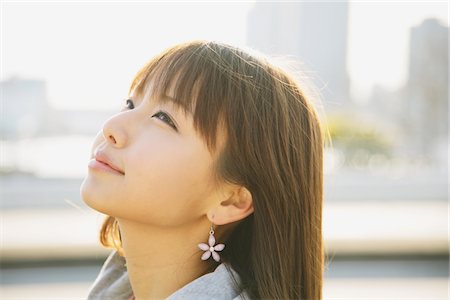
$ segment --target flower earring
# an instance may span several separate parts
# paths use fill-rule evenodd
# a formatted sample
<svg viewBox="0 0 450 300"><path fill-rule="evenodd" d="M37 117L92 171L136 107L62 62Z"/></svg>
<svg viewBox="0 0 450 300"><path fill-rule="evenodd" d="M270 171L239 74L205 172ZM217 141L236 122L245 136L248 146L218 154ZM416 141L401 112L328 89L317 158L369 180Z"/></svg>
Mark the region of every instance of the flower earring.
<svg viewBox="0 0 450 300"><path fill-rule="evenodd" d="M204 243L197 244L200 249L205 251L201 257L202 260L206 260L212 255L213 259L218 262L219 262L220 258L219 253L218 255L217 251L221 251L225 248L225 244L219 244L215 245L215 239L214 234L213 225L211 222L211 228L210 230L208 244Z"/></svg>

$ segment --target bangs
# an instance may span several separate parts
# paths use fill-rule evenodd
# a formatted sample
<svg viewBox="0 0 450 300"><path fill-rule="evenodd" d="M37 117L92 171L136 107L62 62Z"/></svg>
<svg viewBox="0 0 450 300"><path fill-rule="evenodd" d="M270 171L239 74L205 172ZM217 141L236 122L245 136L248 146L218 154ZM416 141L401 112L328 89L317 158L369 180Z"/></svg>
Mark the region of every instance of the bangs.
<svg viewBox="0 0 450 300"><path fill-rule="evenodd" d="M133 80L129 90L129 95L133 94L141 96L148 95L152 101L163 103L170 101L181 109L185 115L192 114L193 126L203 139L211 153L215 153L217 146L217 131L226 109L225 105L226 89L222 83L226 81L220 68L207 57L211 55L207 45L203 42L197 42L178 46L169 49L147 62L144 67L140 69Z"/></svg>

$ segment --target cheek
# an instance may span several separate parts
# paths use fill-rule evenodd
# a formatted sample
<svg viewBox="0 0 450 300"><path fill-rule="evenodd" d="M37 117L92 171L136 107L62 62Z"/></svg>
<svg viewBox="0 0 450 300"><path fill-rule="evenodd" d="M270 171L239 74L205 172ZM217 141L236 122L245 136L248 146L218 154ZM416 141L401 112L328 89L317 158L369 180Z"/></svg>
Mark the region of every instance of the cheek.
<svg viewBox="0 0 450 300"><path fill-rule="evenodd" d="M134 218L146 222L153 222L163 225L176 225L196 218L202 214L208 197L207 189L209 176L208 169L210 161L197 149L184 145L184 147L159 147L150 152L140 153L136 152L131 155L127 156L130 160L126 162L130 169L126 174L125 190L128 197L129 213Z"/></svg>

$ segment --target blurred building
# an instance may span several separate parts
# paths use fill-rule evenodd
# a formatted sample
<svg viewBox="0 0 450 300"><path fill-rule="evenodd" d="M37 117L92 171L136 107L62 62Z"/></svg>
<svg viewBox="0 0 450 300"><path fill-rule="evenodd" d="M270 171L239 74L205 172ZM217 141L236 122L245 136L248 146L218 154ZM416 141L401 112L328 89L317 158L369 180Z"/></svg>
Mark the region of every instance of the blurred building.
<svg viewBox="0 0 450 300"><path fill-rule="evenodd" d="M349 77L347 69L348 8L348 2L257 2L249 13L247 45L270 55L282 55L299 61L312 79L314 84L320 89L323 96L326 109L342 109L349 105Z"/></svg>
<svg viewBox="0 0 450 300"><path fill-rule="evenodd" d="M3 139L16 139L22 137L30 137L35 135L44 128L47 119L46 114L49 109L47 101L46 83L44 80L26 79L22 79L13 77L5 81L0 82L0 86L2 95L1 104L2 102L0 124L0 137Z"/></svg>
<svg viewBox="0 0 450 300"><path fill-rule="evenodd" d="M8 140L19 140L25 138L33 138L45 136L70 135L93 135L98 131L105 120L116 112L112 110L66 110L53 108L49 103L47 97L46 82L43 80L13 78L0 82L2 94L2 103L0 123L0 138Z"/></svg>
<svg viewBox="0 0 450 300"><path fill-rule="evenodd" d="M420 157L429 163L447 164L448 144L448 38L449 28L444 26L435 19L427 19L420 25L412 28L409 50L409 72L407 82L403 92L403 105L402 124L405 135L409 137L409 144L404 146L404 152L411 156Z"/></svg>

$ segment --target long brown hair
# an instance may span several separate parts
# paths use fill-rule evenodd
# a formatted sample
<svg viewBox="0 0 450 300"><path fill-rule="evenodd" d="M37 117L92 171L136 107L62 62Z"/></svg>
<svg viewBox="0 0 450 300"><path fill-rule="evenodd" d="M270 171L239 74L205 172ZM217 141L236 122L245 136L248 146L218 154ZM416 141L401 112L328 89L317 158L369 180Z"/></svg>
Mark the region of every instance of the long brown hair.
<svg viewBox="0 0 450 300"><path fill-rule="evenodd" d="M271 62L267 57L222 43L207 41L193 41L169 48L146 63L133 79L129 92L142 94L148 84L152 84L152 96L167 95L168 88L174 83L175 99L184 109L193 111L194 128L204 139L211 152L215 149L218 126L222 124L226 133L226 143L215 164L217 179L239 184L247 188L252 194L254 212L239 223L225 242L227 246L221 254L222 261L228 262L241 277L241 289L246 289L251 298L266 299L322 299L324 256L322 228L323 182L323 131L318 112L294 76ZM115 217L107 216L101 228L100 241L105 247L114 248L123 256L119 229Z"/></svg>

